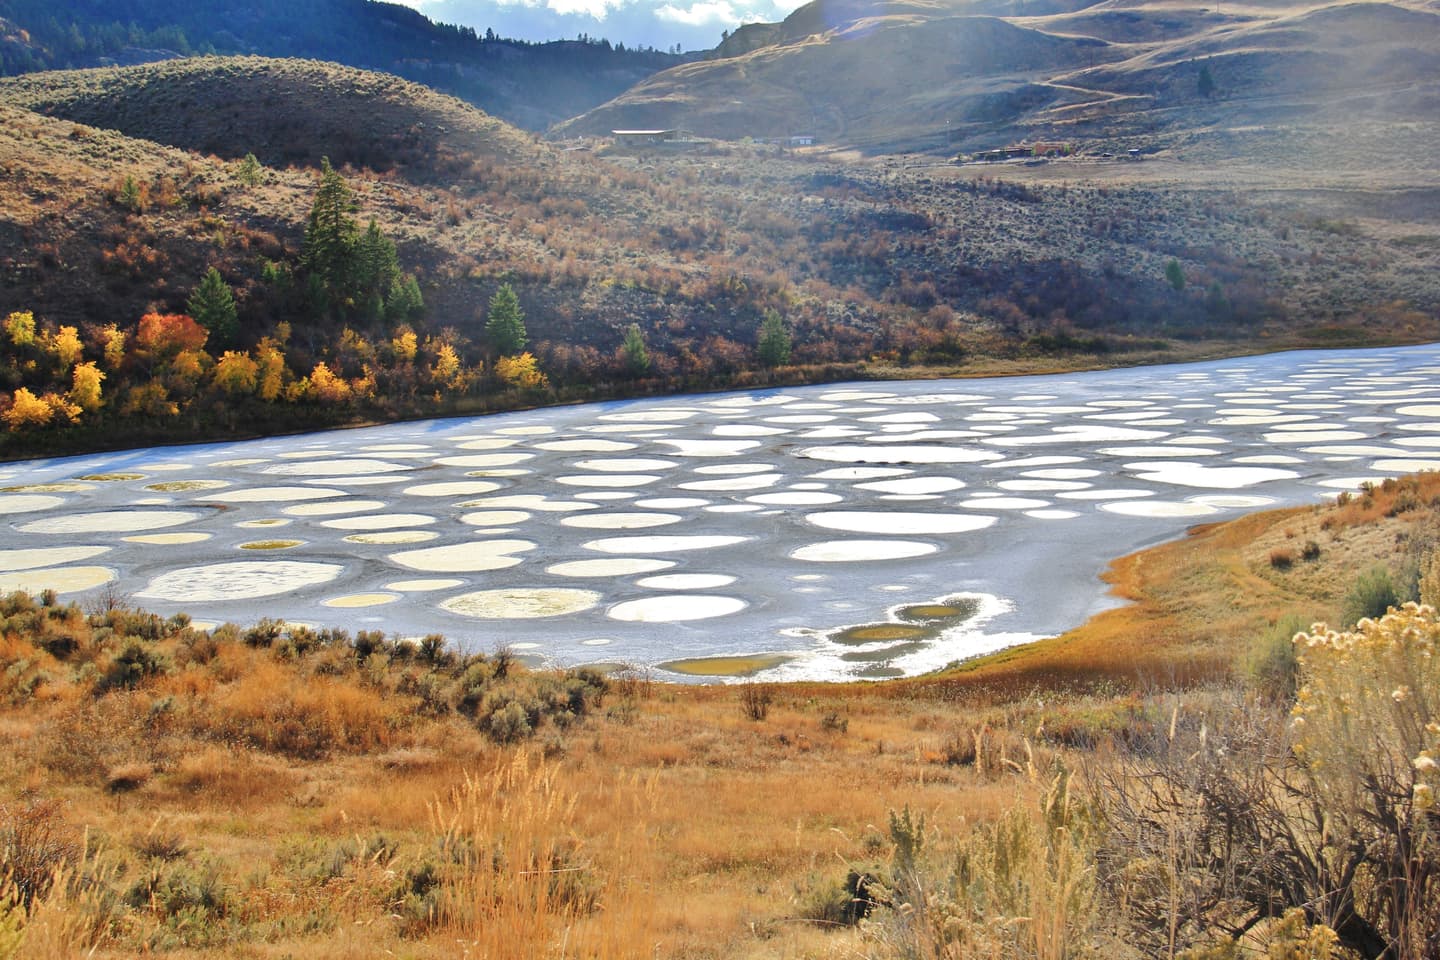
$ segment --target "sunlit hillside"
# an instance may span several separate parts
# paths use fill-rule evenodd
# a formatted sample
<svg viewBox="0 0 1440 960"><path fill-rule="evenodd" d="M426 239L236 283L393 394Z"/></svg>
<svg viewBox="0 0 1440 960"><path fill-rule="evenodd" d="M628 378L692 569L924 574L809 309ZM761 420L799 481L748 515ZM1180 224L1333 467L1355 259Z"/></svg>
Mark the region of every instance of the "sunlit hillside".
<svg viewBox="0 0 1440 960"><path fill-rule="evenodd" d="M150 66L27 76L0 82L7 122L0 134L3 264L0 315L32 314L39 351L70 327L82 351L59 365L11 351L0 394L65 395L76 363L102 363L109 324L134 348L142 316L182 314L212 265L235 298L235 334L203 342L186 376L125 403L157 373L148 362L107 367L101 402L67 432L68 408L52 406L51 429L9 431L16 452L110 443L226 433L626 394L856 376L1010 371L1174 359L1287 345L1415 341L1432 334L1440 292L1432 269L1434 212L1417 191L1312 189L1292 179L1282 192L1243 194L1220 178L1188 188L1168 178L1186 171L1157 158L1072 183L1039 168L900 167L796 158L739 142L641 157L542 144L464 104L402 80L305 61L205 58ZM396 276L416 278L404 312L379 310L391 292L313 289L306 233L326 155L355 197L347 218L357 237L374 218L379 242L394 244ZM323 365L346 384L322 404L277 404L219 387L214 367L227 349L254 355L266 338L286 342L284 389ZM494 295L506 283L517 293L539 377L499 377L486 327ZM778 365L758 353L759 330L774 313L794 348ZM633 323L647 354L639 366L621 348ZM419 354L392 347L407 323Z"/></svg>
<svg viewBox="0 0 1440 960"><path fill-rule="evenodd" d="M1426 3L1220 4L1110 0L1098 3L840 3L816 0L770 31L750 27L706 61L675 66L558 129L562 135L602 133L612 128L684 128L701 136L783 138L803 133L832 148L857 147L874 154L913 151L965 153L1021 142L1067 141L1091 153L1138 148L1148 153L1206 138L1212 141L1206 160L1243 156L1252 162L1295 166L1301 151L1321 165L1418 166L1432 171L1440 18Z"/></svg>

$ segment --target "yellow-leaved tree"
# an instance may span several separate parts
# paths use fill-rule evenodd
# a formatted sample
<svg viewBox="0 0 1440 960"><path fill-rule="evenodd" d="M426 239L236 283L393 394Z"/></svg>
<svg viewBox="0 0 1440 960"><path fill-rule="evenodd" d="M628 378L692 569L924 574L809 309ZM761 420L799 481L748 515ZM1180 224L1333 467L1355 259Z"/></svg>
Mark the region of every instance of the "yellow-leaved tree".
<svg viewBox="0 0 1440 960"><path fill-rule="evenodd" d="M116 324L110 323L103 328L100 335L105 366L112 371L117 370L124 360L126 347L126 334L118 328Z"/></svg>
<svg viewBox="0 0 1440 960"><path fill-rule="evenodd" d="M225 351L216 364L212 377L214 385L230 396L246 396L255 392L258 380L259 364L245 351Z"/></svg>
<svg viewBox="0 0 1440 960"><path fill-rule="evenodd" d="M264 401L271 402L281 395L284 384L285 362L282 344L273 338L263 338L257 348L256 394Z"/></svg>
<svg viewBox="0 0 1440 960"><path fill-rule="evenodd" d="M72 385L68 395L69 400L84 412L93 414L103 406L102 381L107 377L92 360L74 365L72 373Z"/></svg>
<svg viewBox="0 0 1440 960"><path fill-rule="evenodd" d="M494 370L497 377L508 387L521 389L542 388L549 384L547 378L539 369L538 362L534 356L527 351L515 356L503 356L495 361Z"/></svg>
<svg viewBox="0 0 1440 960"><path fill-rule="evenodd" d="M12 432L49 426L54 414L52 406L25 387L20 387L13 394L10 407L3 414L4 420Z"/></svg>
<svg viewBox="0 0 1440 960"><path fill-rule="evenodd" d="M83 346L76 327L61 325L55 334L46 337L44 346L56 359L58 369L62 374L70 370L79 360L83 353Z"/></svg>
<svg viewBox="0 0 1440 960"><path fill-rule="evenodd" d="M35 344L36 326L33 313L29 311L17 311L9 314L0 326L2 326L11 345L15 347L27 347Z"/></svg>
<svg viewBox="0 0 1440 960"><path fill-rule="evenodd" d="M348 402L352 396L351 386L344 378L335 374L324 361L316 364L308 378L310 394L325 404L337 405Z"/></svg>

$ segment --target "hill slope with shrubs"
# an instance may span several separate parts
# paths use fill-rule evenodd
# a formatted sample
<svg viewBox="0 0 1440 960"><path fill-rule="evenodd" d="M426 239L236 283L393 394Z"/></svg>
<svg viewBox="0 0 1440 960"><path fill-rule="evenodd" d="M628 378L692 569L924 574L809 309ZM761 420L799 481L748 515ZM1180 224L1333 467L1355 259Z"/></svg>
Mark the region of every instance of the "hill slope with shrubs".
<svg viewBox="0 0 1440 960"><path fill-rule="evenodd" d="M461 103L396 79L313 63L207 58L164 65L17 78L0 82L0 319L0 392L10 455L455 412L618 395L850 377L1003 372L1177 359L1289 346L1414 341L1435 335L1440 278L1429 268L1438 213L1421 192L1287 190L1250 196L1222 186L1018 182L947 168L827 163L736 144L641 161L538 143ZM184 317L211 268L234 301L226 335L146 345L165 325L144 317ZM311 161L332 151L344 198L333 219L345 256L320 276L311 223L324 178ZM514 292L528 337L509 363L485 329L501 288ZM325 137L327 115L365 119L373 137ZM773 312L793 349L762 353L759 330ZM638 367L623 347L634 324L648 360ZM88 123L92 119L180 145L170 147ZM13 412L22 388L30 414Z"/></svg>
<svg viewBox="0 0 1440 960"><path fill-rule="evenodd" d="M678 65L645 79L619 97L557 127L557 135L602 134L612 128L685 128L707 138L814 136L821 144L876 153L981 151L1021 141L1069 143L1096 153L1134 148L1150 152L1192 136L1227 137L1259 125L1262 136L1225 143L1232 158L1240 145L1254 162L1273 162L1296 150L1344 157L1348 164L1392 164L1395 151L1430 167L1427 145L1433 143L1440 14L1424 2L1267 4L1245 2L1205 9L1158 3L1037 3L953 0L931 3L813 1L777 25L757 25L738 31L703 61ZM1295 138L1289 144L1272 138L1276 128ZM1369 136L1357 124L1382 122Z"/></svg>
<svg viewBox="0 0 1440 960"><path fill-rule="evenodd" d="M167 0L0 0L0 76L47 70L133 64L201 54L246 55L287 58L310 58L396 74L450 93L523 127L540 130L611 98L652 73L685 60L683 56L648 49L629 49L595 38L534 43L497 37L493 31L436 23L408 5L367 0L313 0L304 4L273 0L213 0L201 4Z"/></svg>

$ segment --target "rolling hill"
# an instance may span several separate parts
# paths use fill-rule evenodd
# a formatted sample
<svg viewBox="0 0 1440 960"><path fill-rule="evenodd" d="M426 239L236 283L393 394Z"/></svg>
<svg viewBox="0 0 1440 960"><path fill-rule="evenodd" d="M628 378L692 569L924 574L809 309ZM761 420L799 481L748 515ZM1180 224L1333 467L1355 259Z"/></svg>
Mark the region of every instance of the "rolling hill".
<svg viewBox="0 0 1440 960"><path fill-rule="evenodd" d="M1440 96L1440 14L1423 1L1296 5L1241 3L1212 7L1127 0L1065 3L815 0L776 25L748 27L727 39L709 60L678 66L648 78L618 98L556 128L556 135L599 134L618 127L685 128L703 137L814 135L825 143L880 153L920 150L953 152L997 147L1020 139L1098 141L1104 150L1208 128L1366 120L1433 122Z"/></svg>
<svg viewBox="0 0 1440 960"><path fill-rule="evenodd" d="M630 50L601 41L522 42L432 21L406 5L368 0L311 0L305 2L218 0L202 3L161 0L0 0L0 76L43 70L133 64L196 54L254 54L272 57L317 59L396 74L463 98L494 115L528 129L540 130L611 98L657 70L683 62L687 58L652 50Z"/></svg>

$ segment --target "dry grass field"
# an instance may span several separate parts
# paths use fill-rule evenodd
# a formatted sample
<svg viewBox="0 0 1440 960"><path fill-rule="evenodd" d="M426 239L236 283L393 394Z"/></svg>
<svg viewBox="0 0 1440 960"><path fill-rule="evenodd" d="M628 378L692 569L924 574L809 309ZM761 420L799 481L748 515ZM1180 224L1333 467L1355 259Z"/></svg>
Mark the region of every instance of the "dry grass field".
<svg viewBox="0 0 1440 960"><path fill-rule="evenodd" d="M1207 726L1218 739L1242 715L1252 722L1287 712L1287 624L1343 620L1358 570L1384 566L1403 595L1431 558L1440 526L1440 477L1430 475L1380 486L1340 504L1253 515L1117 561L1109 576L1127 603L1060 637L911 680L871 684L686 686L656 683L640 673L530 673L501 652L460 660L435 643L396 644L379 635L289 634L269 624L207 632L105 603L84 610L17 595L6 601L0 632L0 729L9 748L0 759L0 842L17 906L0 923L0 956L341 957L634 957L743 958L972 956L964 942L993 956L1132 956L1153 924L1102 869L1125 825L1106 827L1116 775ZM1181 947L1228 929L1219 913L1182 933ZM1005 896L999 857L1011 857L1024 882ZM958 855L976 871L969 896L950 874ZM993 902L989 920L966 913L972 902ZM1290 927L1256 927L1275 944Z"/></svg>

